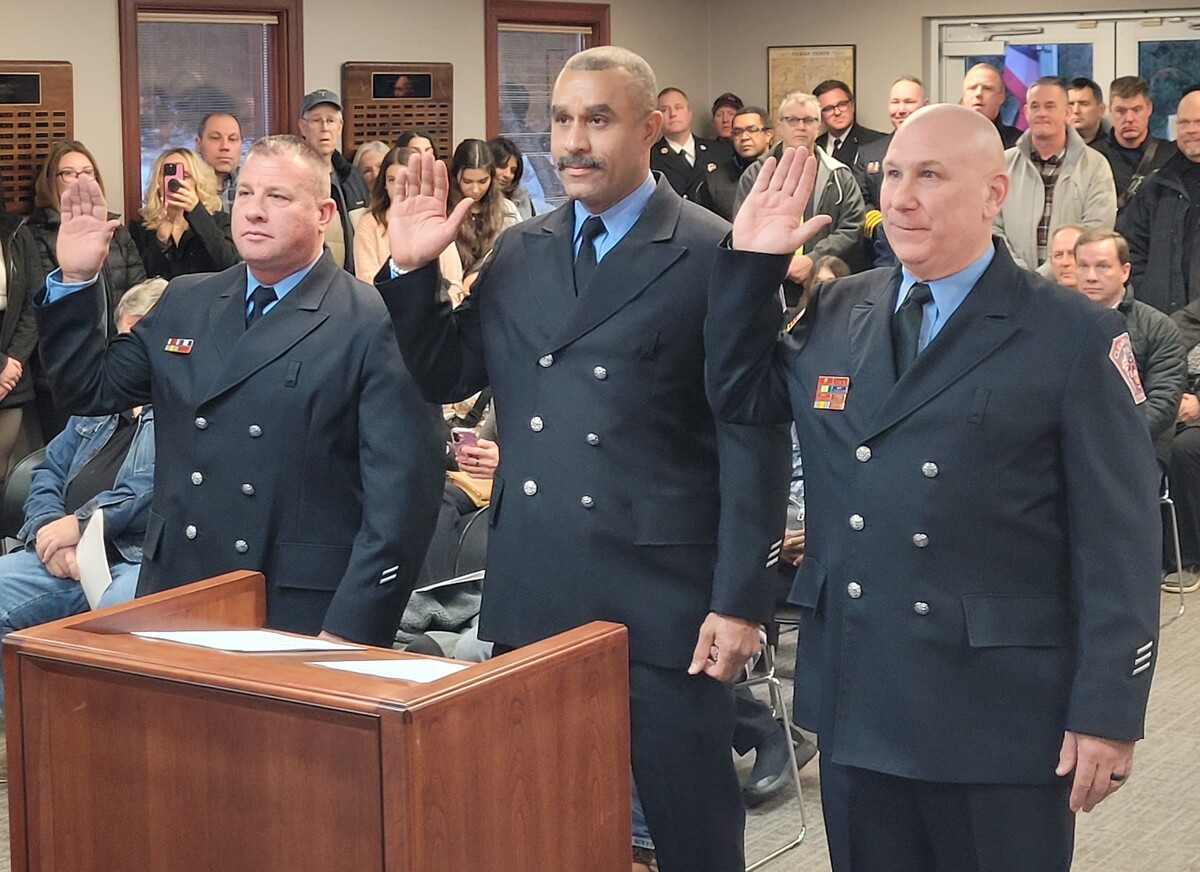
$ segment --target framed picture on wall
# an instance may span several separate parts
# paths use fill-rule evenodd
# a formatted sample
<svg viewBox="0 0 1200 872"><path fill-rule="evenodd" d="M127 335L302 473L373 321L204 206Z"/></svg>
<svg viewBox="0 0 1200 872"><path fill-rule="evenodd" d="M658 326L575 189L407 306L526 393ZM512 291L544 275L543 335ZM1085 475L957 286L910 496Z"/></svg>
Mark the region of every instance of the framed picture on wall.
<svg viewBox="0 0 1200 872"><path fill-rule="evenodd" d="M811 92L818 84L827 79L836 79L844 82L855 90L855 45L820 45L816 46L768 46L768 81L769 111L775 113L784 95L796 91Z"/></svg>

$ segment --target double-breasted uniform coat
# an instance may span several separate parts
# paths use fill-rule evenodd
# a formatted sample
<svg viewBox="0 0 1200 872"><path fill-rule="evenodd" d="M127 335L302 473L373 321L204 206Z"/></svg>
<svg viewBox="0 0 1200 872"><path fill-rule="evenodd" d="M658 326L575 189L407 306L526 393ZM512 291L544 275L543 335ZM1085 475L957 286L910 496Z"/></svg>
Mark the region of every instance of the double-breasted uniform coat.
<svg viewBox="0 0 1200 872"><path fill-rule="evenodd" d="M267 579L267 620L271 627L307 633L323 630L361 642L390 646L432 533L442 489L443 452L436 410L421 398L399 355L389 317L375 292L339 268L326 251L304 279L251 327L245 328L247 267L239 265L217 274L186 276L173 280L155 307L130 333L105 343L97 284L37 308L41 350L58 402L76 414L102 414L152 401L156 410L157 465L138 594L143 595L237 569L261 570Z"/></svg>

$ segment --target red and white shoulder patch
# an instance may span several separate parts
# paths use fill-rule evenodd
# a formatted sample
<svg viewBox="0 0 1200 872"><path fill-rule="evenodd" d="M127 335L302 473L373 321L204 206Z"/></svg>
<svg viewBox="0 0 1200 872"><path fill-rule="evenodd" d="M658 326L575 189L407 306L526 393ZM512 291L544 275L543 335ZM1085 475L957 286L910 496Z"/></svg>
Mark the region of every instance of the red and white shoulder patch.
<svg viewBox="0 0 1200 872"><path fill-rule="evenodd" d="M1136 405L1144 403L1147 398L1140 379L1129 333L1125 332L1119 335L1112 340L1109 357L1129 389Z"/></svg>

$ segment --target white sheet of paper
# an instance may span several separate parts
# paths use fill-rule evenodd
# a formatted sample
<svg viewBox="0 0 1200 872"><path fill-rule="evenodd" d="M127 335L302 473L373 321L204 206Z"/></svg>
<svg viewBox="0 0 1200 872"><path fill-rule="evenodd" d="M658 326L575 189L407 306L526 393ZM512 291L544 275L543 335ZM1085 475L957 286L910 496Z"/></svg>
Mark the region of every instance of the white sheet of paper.
<svg viewBox="0 0 1200 872"><path fill-rule="evenodd" d="M291 635L268 630L255 629L251 630L157 631L137 631L132 634L141 637L204 647L231 652L257 653L300 651L340 651L361 650L364 646L333 642L312 637Z"/></svg>
<svg viewBox="0 0 1200 872"><path fill-rule="evenodd" d="M421 587L415 588L413 592L425 591L429 591L440 588L461 584L480 581L484 580L486 571L481 569L473 572L443 580L434 582Z"/></svg>
<svg viewBox="0 0 1200 872"><path fill-rule="evenodd" d="M430 659L388 659L384 660L374 660L310 662L311 665L385 678L421 683L428 683L455 673L467 668L469 664L459 664Z"/></svg>
<svg viewBox="0 0 1200 872"><path fill-rule="evenodd" d="M108 563L104 537L104 509L97 509L91 515L76 547L76 557L80 574L80 582L90 609L95 609L103 595L113 583Z"/></svg>

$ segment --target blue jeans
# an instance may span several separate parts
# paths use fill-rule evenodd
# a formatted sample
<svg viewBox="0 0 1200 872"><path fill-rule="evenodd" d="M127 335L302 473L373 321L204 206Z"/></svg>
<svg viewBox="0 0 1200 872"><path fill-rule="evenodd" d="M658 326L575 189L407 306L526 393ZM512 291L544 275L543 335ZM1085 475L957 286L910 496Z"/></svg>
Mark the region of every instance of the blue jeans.
<svg viewBox="0 0 1200 872"><path fill-rule="evenodd" d="M51 575L33 550L21 549L0 557L0 639L11 632L84 612L89 608L80 582ZM140 565L121 561L109 565L113 583L102 597L98 607L113 605L132 600L136 589ZM0 674L0 706L2 706L3 678Z"/></svg>

